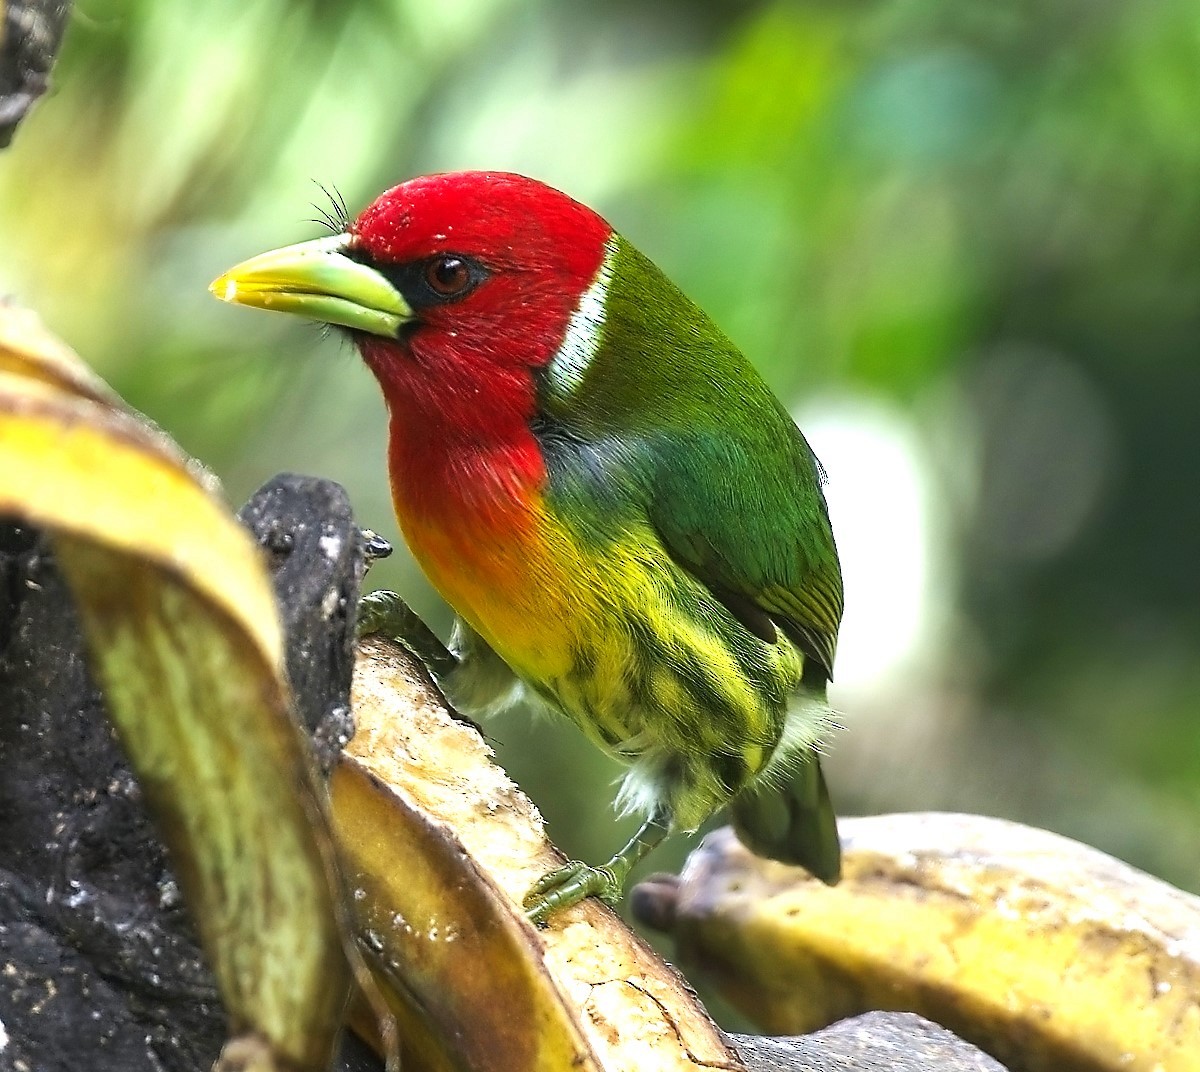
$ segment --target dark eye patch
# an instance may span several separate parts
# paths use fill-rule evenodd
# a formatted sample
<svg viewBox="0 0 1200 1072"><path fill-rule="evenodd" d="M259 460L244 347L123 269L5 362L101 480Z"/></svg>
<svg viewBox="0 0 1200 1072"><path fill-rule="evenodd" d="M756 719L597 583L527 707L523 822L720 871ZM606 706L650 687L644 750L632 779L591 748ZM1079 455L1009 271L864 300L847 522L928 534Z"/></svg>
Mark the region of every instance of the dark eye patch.
<svg viewBox="0 0 1200 1072"><path fill-rule="evenodd" d="M376 261L359 248L348 252L353 259L374 269L387 279L399 292L414 311L463 300L488 278L490 272L479 262L462 254L446 253L400 264L383 264Z"/></svg>

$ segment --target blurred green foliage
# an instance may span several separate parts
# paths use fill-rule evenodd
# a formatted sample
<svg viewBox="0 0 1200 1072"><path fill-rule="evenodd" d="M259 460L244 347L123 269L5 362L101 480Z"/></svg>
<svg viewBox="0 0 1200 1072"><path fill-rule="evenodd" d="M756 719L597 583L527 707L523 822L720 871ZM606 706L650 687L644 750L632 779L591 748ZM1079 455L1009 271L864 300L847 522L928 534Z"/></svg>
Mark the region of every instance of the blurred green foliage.
<svg viewBox="0 0 1200 1072"><path fill-rule="evenodd" d="M905 670L838 698L848 727L832 757L832 781L843 810L961 809L1008 815L1075 835L1194 889L1200 888L1196 823L1200 805L1200 360L1200 8L1191 0L1017 0L593 3L540 0L208 0L80 0L48 97L0 158L1 287L35 308L125 395L218 472L236 502L281 468L327 475L348 486L363 522L394 535L383 464L384 415L373 384L346 345L295 323L220 306L205 291L214 274L251 253L315 235L316 182L336 185L353 210L413 173L472 167L514 169L547 180L598 208L714 315L784 395L812 413L856 399L882 406L912 432L936 532L945 621ZM608 766L571 729L511 716L493 726L505 761L543 807L567 849L600 858L617 845ZM447 614L400 555L373 579L400 590L442 627ZM884 545L892 522L882 505L854 516Z"/></svg>

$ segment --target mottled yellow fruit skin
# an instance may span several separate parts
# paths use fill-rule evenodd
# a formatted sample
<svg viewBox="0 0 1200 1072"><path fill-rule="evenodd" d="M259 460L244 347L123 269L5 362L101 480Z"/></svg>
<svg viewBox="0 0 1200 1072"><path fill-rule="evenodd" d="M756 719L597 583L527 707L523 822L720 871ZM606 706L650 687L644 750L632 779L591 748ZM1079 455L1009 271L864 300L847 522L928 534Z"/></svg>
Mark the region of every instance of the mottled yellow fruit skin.
<svg viewBox="0 0 1200 1072"><path fill-rule="evenodd" d="M170 854L231 1022L243 1036L230 1042L223 1055L229 1061L270 1056L273 1067L327 1068L338 1037L357 955L341 923L337 867L307 746L298 734L282 669L282 635L272 587L259 549L214 491L210 479L165 436L127 406L33 316L0 302L0 516L38 526L52 536L56 557L77 605L92 673L105 695L106 707Z"/></svg>
<svg viewBox="0 0 1200 1072"><path fill-rule="evenodd" d="M912 814L841 821L844 866L842 883L834 889L805 878L802 872L751 856L726 829L711 835L688 862L677 894L675 932L682 956L704 966L728 999L765 1031L782 1034L803 1033L872 1009L911 1010L941 1023L1013 1068L1031 1072L1193 1072L1200 1069L1200 900L1081 844L1043 831L976 815Z"/></svg>
<svg viewBox="0 0 1200 1072"><path fill-rule="evenodd" d="M541 815L499 767L480 733L445 708L414 658L391 641L371 636L360 645L352 696L357 731L331 781L333 807L353 909L367 941L369 963L401 1024L406 1070L519 1069L523 1072L598 1072L619 1069L682 1072L736 1068L736 1056L682 979L600 902L590 898L564 912L564 926L537 931L526 919L520 900L533 881L562 860L544 836Z"/></svg>

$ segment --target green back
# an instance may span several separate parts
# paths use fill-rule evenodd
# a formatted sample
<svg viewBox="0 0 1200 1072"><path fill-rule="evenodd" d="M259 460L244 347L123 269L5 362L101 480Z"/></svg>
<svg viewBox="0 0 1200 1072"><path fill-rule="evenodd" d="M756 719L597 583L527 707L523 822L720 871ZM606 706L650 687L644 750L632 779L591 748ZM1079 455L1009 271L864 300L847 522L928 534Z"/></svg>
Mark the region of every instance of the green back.
<svg viewBox="0 0 1200 1072"><path fill-rule="evenodd" d="M815 686L830 677L843 601L841 575L816 460L798 428L753 367L714 323L634 247L617 237L599 346L583 374L567 385L556 383L551 368L541 397L546 414L592 452L595 464L620 480L606 494L626 499L602 504L582 496L575 504L576 517L592 508L611 522L625 507L644 508L674 559L705 583L752 632L771 640L777 625L814 661Z"/></svg>

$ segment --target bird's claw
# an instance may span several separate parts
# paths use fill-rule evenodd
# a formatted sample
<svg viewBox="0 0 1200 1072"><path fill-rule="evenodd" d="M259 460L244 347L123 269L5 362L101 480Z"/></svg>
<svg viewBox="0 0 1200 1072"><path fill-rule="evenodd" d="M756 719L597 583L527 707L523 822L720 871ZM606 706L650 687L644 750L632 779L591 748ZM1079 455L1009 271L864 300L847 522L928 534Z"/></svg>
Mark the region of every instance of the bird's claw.
<svg viewBox="0 0 1200 1072"><path fill-rule="evenodd" d="M377 634L396 641L405 647L422 662L436 681L453 672L459 665L458 657L451 652L397 593L385 590L377 590L364 595L359 603L356 624L356 634L359 639L369 635Z"/></svg>
<svg viewBox="0 0 1200 1072"><path fill-rule="evenodd" d="M364 595L359 602L356 631L358 637L378 634L403 642L411 635L416 627L425 628L424 624L398 593L386 590L377 590Z"/></svg>
<svg viewBox="0 0 1200 1072"><path fill-rule="evenodd" d="M572 861L564 866L542 876L534 885L524 899L523 904L528 919L536 925L543 926L551 914L574 905L591 896L595 896L611 907L619 905L623 891L621 882L610 866L590 866L581 861Z"/></svg>
<svg viewBox="0 0 1200 1072"><path fill-rule="evenodd" d="M392 599L400 599L395 593L384 591L376 591L364 595L359 603L357 616L355 624L356 634L359 638L370 635L380 633L387 635L389 620L392 616Z"/></svg>

